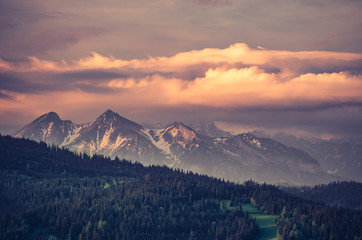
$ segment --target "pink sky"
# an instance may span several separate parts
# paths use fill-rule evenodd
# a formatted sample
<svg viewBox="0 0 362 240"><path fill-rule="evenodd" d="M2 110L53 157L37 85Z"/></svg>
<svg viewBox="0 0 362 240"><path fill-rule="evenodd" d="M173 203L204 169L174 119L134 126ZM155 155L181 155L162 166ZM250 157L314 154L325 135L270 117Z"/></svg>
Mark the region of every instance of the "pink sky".
<svg viewBox="0 0 362 240"><path fill-rule="evenodd" d="M362 6L358 1L295 1L277 0L272 4L268 1L236 1L230 0L144 1L63 1L57 3L39 0L31 1L2 1L3 13L0 20L0 132L8 132L26 124L38 116L50 111L55 111L64 119L70 119L76 122L90 122L107 109L111 109L126 117L141 123L177 121L215 121L237 129L261 129L273 131L300 132L315 135L341 136L362 134L362 46L361 20L359 16Z"/></svg>

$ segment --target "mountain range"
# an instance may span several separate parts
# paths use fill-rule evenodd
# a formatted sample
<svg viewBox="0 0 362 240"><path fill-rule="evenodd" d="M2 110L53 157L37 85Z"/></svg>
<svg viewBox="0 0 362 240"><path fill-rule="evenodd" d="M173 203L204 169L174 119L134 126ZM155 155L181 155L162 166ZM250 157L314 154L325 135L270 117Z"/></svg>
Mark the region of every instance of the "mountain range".
<svg viewBox="0 0 362 240"><path fill-rule="evenodd" d="M207 127L200 125L195 125L201 132L196 131L192 128L180 122L171 123L160 129L151 129L129 120L108 109L93 122L85 124L76 124L68 120L63 120L54 112L50 112L41 116L14 134L15 137L22 137L57 145L79 153L86 153L90 155L99 154L113 158L126 159L140 162L145 165L161 165L188 170L229 180L239 182L251 179L261 182L295 184L308 184L327 183L335 180L342 179L338 175L325 172L318 161L305 151L269 138L257 137L253 134L245 133L234 136L217 128L211 124Z"/></svg>
<svg viewBox="0 0 362 240"><path fill-rule="evenodd" d="M362 182L362 137L352 137L334 138L326 140L313 138L309 139L295 137L295 136L282 133L275 134L270 136L260 131L255 131L250 134L260 137L267 137L289 146L297 148L307 153L318 161L324 171L328 173L338 175L343 177L346 179Z"/></svg>

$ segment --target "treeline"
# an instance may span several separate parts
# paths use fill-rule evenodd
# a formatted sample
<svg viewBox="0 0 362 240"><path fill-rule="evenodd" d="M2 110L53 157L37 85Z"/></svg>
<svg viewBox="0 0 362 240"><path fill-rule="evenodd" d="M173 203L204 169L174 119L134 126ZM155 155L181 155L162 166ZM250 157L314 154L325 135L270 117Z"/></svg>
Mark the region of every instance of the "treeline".
<svg viewBox="0 0 362 240"><path fill-rule="evenodd" d="M28 140L1 137L1 167L0 176L2 180L0 184L0 217L1 239L30 239L35 235L41 240L51 233L61 239L251 239L256 236L258 228L254 219L237 207L237 199L231 194L237 189L242 187L216 179L162 167L146 167L123 160L111 161L100 156L75 155L67 150L54 147L48 148L44 143L39 144ZM223 201L233 199L235 208L231 210L222 209L220 205Z"/></svg>
<svg viewBox="0 0 362 240"><path fill-rule="evenodd" d="M317 202L322 202L334 206L339 206L357 208L362 209L362 183L355 182L351 181L344 181L342 182L334 182L327 184L323 184L312 187L308 186L300 187L282 187L281 189L291 194L305 199L310 200Z"/></svg>
<svg viewBox="0 0 362 240"><path fill-rule="evenodd" d="M251 198L254 203L265 211L271 214L278 215L277 223L278 227L278 235L280 239L355 239L362 239L362 211L349 208L339 207L333 207L322 203L318 203L287 194L274 186L264 184L260 185L252 182L247 182L248 188L253 189Z"/></svg>
<svg viewBox="0 0 362 240"><path fill-rule="evenodd" d="M99 156L90 156L83 154L76 154L64 149L23 139L17 139L7 136L0 136L0 226L1 232L0 239L43 239L51 233L61 239L243 239L254 239L258 231L257 223L250 215L242 211L241 204L250 202L268 213L279 215L277 222L279 226L278 233L280 239L362 239L362 215L361 211L338 207L330 207L324 204L305 200L288 194L273 186L249 181L242 185L193 173L156 166L147 167L124 160L112 160ZM224 209L224 200L231 201L232 209Z"/></svg>
<svg viewBox="0 0 362 240"><path fill-rule="evenodd" d="M203 180L195 175L181 175L175 178L171 175L155 176L146 176L142 179L138 178L111 177L107 176L90 178L86 177L79 178L71 177L38 179L1 171L1 204L3 211L1 218L1 229L7 229L3 234L4 239L24 239L31 235L31 229L39 228L47 231L62 239L104 239L247 239L251 239L257 232L257 227L255 221L241 210L236 209L232 211L221 210L220 203L224 199L230 199L228 188L224 189L222 184L205 184Z"/></svg>

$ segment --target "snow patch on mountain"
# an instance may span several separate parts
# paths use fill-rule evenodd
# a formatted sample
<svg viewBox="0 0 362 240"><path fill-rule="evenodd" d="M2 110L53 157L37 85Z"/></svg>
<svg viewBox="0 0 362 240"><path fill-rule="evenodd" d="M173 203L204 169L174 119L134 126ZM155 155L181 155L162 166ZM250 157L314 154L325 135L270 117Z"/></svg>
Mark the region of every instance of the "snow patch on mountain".
<svg viewBox="0 0 362 240"><path fill-rule="evenodd" d="M55 122L50 122L48 126L48 128L43 130L43 136L42 140L45 141L50 134L51 136L52 131L52 127L54 123Z"/></svg>
<svg viewBox="0 0 362 240"><path fill-rule="evenodd" d="M172 136L173 139L177 139L179 143L184 144L188 144L190 143L197 137L195 132L191 129L187 127L183 124L178 122L176 122L168 127L163 131L165 135L166 133Z"/></svg>
<svg viewBox="0 0 362 240"><path fill-rule="evenodd" d="M89 145L89 153L91 156L95 154L97 150L97 143L92 140L91 141Z"/></svg>
<svg viewBox="0 0 362 240"><path fill-rule="evenodd" d="M170 149L171 144L165 141L162 135L163 130L161 129L145 129L141 132L144 133L148 139L150 139L152 143L153 144L164 153L168 155L172 155L172 153ZM151 132L150 134L151 130L154 134L154 137L152 137ZM154 139L156 138L157 140Z"/></svg>
<svg viewBox="0 0 362 240"><path fill-rule="evenodd" d="M215 138L214 140L214 144L218 144L221 143L226 144L226 142L227 138Z"/></svg>
<svg viewBox="0 0 362 240"><path fill-rule="evenodd" d="M116 141L113 145L112 151L113 149L113 151L117 149L118 148L123 147L127 142L131 140L130 138L124 137L123 137L119 135L118 137L117 135Z"/></svg>
<svg viewBox="0 0 362 240"><path fill-rule="evenodd" d="M252 145L253 145L258 148L261 148L261 144L260 141L256 140L258 139L255 139L251 140Z"/></svg>
<svg viewBox="0 0 362 240"><path fill-rule="evenodd" d="M75 126L73 130L73 132L72 130L60 145L62 147L71 143L72 142L79 136L79 132L82 128L78 126ZM64 130L64 127L63 128Z"/></svg>
<svg viewBox="0 0 362 240"><path fill-rule="evenodd" d="M240 157L240 155L232 152L224 148L222 148L224 152L225 153L230 155L234 157Z"/></svg>
<svg viewBox="0 0 362 240"><path fill-rule="evenodd" d="M296 185L302 181L312 182L316 180L323 180L320 176L331 179L319 170L319 164L307 154L285 146L275 141L265 138L259 138L249 134L242 134L231 137L227 137L220 134L218 137L207 136L200 133L180 122L175 122L162 129L147 129L140 125L124 118L108 109L92 123L80 125L76 125L69 121L63 121L54 113L50 113L41 117L21 130L19 134L28 134L23 137L31 138L35 134L33 139L59 145L80 153L84 152L90 155L101 154L113 158L117 157L140 162L147 165L155 164L195 171L204 174L209 174L235 181L241 181L253 178L260 181L277 182L285 180ZM314 174L311 180L308 174ZM214 130L211 126L208 130Z"/></svg>
<svg viewBox="0 0 362 240"><path fill-rule="evenodd" d="M106 130L103 136L99 145L99 149L102 149L109 146L111 144L110 140L110 136L113 132L114 131L113 126L113 122L111 122L110 127L110 128ZM99 131L97 131L98 135L97 134L97 139L99 142Z"/></svg>

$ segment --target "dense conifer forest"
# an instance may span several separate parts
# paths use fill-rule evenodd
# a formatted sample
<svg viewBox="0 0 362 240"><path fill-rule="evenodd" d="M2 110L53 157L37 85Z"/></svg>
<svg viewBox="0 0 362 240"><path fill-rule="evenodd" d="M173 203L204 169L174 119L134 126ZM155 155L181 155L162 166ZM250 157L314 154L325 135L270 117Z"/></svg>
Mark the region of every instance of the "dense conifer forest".
<svg viewBox="0 0 362 240"><path fill-rule="evenodd" d="M300 187L280 187L284 190L289 193L299 197L317 202L321 202L325 203L329 205L338 206L350 207L355 208L362 209L362 183L355 182L351 181L345 181L341 182L334 182L327 184L323 184L312 187L308 186Z"/></svg>
<svg viewBox="0 0 362 240"><path fill-rule="evenodd" d="M242 184L238 184L189 172L158 166L145 167L140 164L118 159L113 160L100 156L90 156L83 154L76 154L64 149L24 139L16 139L9 136L0 136L0 239L44 239L48 236L54 236L60 239L213 239L254 239L258 233L258 223L246 212L242 211L242 204L250 203L269 214L277 215L278 235L280 239L362 239L362 211L350 208L329 206L323 203L318 203L291 195L274 186L249 181ZM230 208L226 207L226 202L230 202Z"/></svg>

